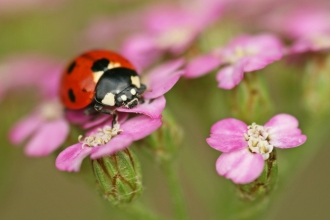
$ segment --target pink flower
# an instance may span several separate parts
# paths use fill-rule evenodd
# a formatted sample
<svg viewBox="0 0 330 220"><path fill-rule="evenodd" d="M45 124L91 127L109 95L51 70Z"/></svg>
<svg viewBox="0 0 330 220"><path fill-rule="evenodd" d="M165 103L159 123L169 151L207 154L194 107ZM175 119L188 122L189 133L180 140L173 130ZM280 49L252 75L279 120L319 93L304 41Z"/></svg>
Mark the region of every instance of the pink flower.
<svg viewBox="0 0 330 220"><path fill-rule="evenodd" d="M140 30L140 26L142 22L142 17L143 11L135 11L129 10L128 12L122 11L119 14L115 14L110 16L106 15L101 15L92 19L90 23L86 29L82 34L81 45L86 45L86 48L101 48L105 45L110 48L116 51L119 50L118 46L121 45L122 41L125 37L125 36L130 35Z"/></svg>
<svg viewBox="0 0 330 220"><path fill-rule="evenodd" d="M9 136L10 141L16 145L21 143L28 138L30 138L25 147L25 153L29 156L37 157L41 156L45 156L51 153L63 144L69 132L69 124L65 119L63 113L64 113L63 108L59 101L57 96L60 78L62 69L59 63L51 59L38 55L33 56L28 56L16 57L16 59L10 59L1 67L6 74L1 82L5 86L3 91L4 91L14 88L18 89L26 86L35 87L38 89L42 97L40 103L33 112L28 115L18 122L11 130Z"/></svg>
<svg viewBox="0 0 330 220"><path fill-rule="evenodd" d="M69 125L63 116L63 110L61 105L57 99L51 99L44 102L40 105L30 114L21 120L11 129L9 137L10 141L14 144L20 144L29 137L31 138L26 145L25 150L26 155L33 157L47 156L61 146L64 142L69 132Z"/></svg>
<svg viewBox="0 0 330 220"><path fill-rule="evenodd" d="M312 7L304 7L295 10L288 16L287 21L289 28L287 33L295 39L295 41L291 48L291 52L298 53L310 51L318 51L326 49L330 49L330 40L329 42L330 34L330 9Z"/></svg>
<svg viewBox="0 0 330 220"><path fill-rule="evenodd" d="M176 83L184 72L183 70L180 70L180 68L183 64L183 60L179 59L180 60L170 61L159 66L153 69L149 72L141 76L141 82L146 85L147 91L143 95L144 99L145 99L144 103L140 104L135 107L131 109L123 108L118 108L117 111L122 112L137 113L146 115L152 118L159 118L162 112L165 107L166 101L163 95L171 89Z"/></svg>
<svg viewBox="0 0 330 220"><path fill-rule="evenodd" d="M294 43L288 52L299 53L310 51L318 51L330 48L330 41L328 40L330 36L330 10L328 2L321 2L318 4L314 2L310 3L301 4L301 2L297 2L287 7L280 7L267 14L264 19L260 19L261 23L261 26L269 30L275 31L294 41Z"/></svg>
<svg viewBox="0 0 330 220"><path fill-rule="evenodd" d="M67 148L59 154L56 160L56 167L60 170L71 172L78 172L83 159L89 155L90 155L91 159L95 159L110 155L118 151L123 150L131 145L134 141L142 139L150 134L160 127L162 123L160 118L153 119L143 115L139 115L124 122L120 122L113 127L109 126L112 120L108 121L87 133L87 136L79 143L77 143Z"/></svg>
<svg viewBox="0 0 330 220"><path fill-rule="evenodd" d="M44 97L55 97L58 92L59 75L62 71L62 67L61 62L50 57L40 54L27 54L23 55L14 55L6 58L1 61L0 66L0 100L8 91L16 89L20 90L27 87L36 87L40 90L40 94Z"/></svg>
<svg viewBox="0 0 330 220"><path fill-rule="evenodd" d="M211 7L211 5L188 3L191 5L182 8L180 5L161 5L151 8L150 11L145 13L145 30L139 34L134 35L125 42L121 51L123 55L133 62L133 63L139 70L144 69L157 60L166 53L177 55L185 51L204 29L220 15L221 7Z"/></svg>
<svg viewBox="0 0 330 220"><path fill-rule="evenodd" d="M245 184L253 181L259 177L263 170L264 164L264 160L267 160L274 147L281 148L291 148L296 147L302 144L306 141L306 136L302 134L300 129L298 127L298 122L296 118L287 114L279 114L271 118L263 127L254 123L252 125L248 126L243 122L233 118L224 119L219 121L212 126L210 138L206 140L209 145L215 149L223 152L216 162L216 169L218 174L232 180L235 184Z"/></svg>
<svg viewBox="0 0 330 220"><path fill-rule="evenodd" d="M192 78L201 76L223 65L227 65L221 69L217 74L218 87L225 89L231 89L237 85L243 78L245 72L249 72L259 70L271 63L282 58L284 49L279 39L272 35L268 34L262 34L264 35L251 36L245 35L237 37L230 42L226 47L220 48L208 54L199 56L192 60L186 67L185 77Z"/></svg>

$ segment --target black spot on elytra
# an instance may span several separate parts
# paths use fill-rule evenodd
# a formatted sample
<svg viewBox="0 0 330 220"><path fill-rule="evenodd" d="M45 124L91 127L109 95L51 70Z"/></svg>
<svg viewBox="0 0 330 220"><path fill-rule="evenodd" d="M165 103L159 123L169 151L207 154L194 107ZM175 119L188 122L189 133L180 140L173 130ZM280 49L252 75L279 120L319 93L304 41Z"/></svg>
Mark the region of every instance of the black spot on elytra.
<svg viewBox="0 0 330 220"><path fill-rule="evenodd" d="M82 90L83 92L87 92L87 91L84 87Z"/></svg>
<svg viewBox="0 0 330 220"><path fill-rule="evenodd" d="M104 58L103 58L101 59L100 59L94 62L91 68L92 71L95 72L102 71L106 71L108 68L108 66L110 62L108 59Z"/></svg>
<svg viewBox="0 0 330 220"><path fill-rule="evenodd" d="M69 89L68 91L68 95L71 102L75 102L75 97L74 93L72 89Z"/></svg>
<svg viewBox="0 0 330 220"><path fill-rule="evenodd" d="M67 70L67 74L70 74L73 70L76 64L75 62L72 62L69 66Z"/></svg>

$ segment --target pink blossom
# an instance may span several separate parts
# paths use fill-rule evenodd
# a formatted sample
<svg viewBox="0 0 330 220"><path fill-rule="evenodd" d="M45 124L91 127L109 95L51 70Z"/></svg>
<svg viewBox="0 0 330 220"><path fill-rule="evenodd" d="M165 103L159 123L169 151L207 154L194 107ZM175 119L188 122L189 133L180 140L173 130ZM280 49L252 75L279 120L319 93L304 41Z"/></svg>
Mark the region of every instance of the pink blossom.
<svg viewBox="0 0 330 220"><path fill-rule="evenodd" d="M11 130L9 136L10 141L16 145L20 144L24 141L29 138L25 148L25 153L29 156L37 157L41 156L45 156L51 153L63 144L69 132L69 124L65 119L63 113L63 108L59 101L57 96L62 66L55 60L39 55L35 55L33 56L26 56L16 57L9 59L0 67L4 73L3 78L0 82L3 83L3 93L13 88L32 87L36 87L41 95L41 100L39 105L28 115L15 124Z"/></svg>
<svg viewBox="0 0 330 220"><path fill-rule="evenodd" d="M130 35L139 31L141 27L140 26L142 22L142 17L143 11L130 11L126 12L122 10L120 14L110 15L101 15L92 19L82 34L82 45L86 45L87 48L94 48L103 47L106 45L114 50L119 50L118 46L121 45L122 41L126 35Z"/></svg>
<svg viewBox="0 0 330 220"><path fill-rule="evenodd" d="M288 17L287 22L290 29L287 30L288 35L293 37L295 40L291 48L291 52L298 53L309 51L318 51L326 49L330 49L330 40L329 42L330 34L330 8L305 7L294 10Z"/></svg>
<svg viewBox="0 0 330 220"><path fill-rule="evenodd" d="M71 172L78 172L83 159L89 155L90 155L91 159L95 159L114 154L115 152L123 150L131 145L134 141L139 140L149 135L162 125L161 118L154 119L143 115L140 115L132 118L124 122L120 122L113 127L109 126L112 120L109 121L88 132L84 140L67 148L59 154L56 160L56 167L60 170Z"/></svg>
<svg viewBox="0 0 330 220"><path fill-rule="evenodd" d="M57 99L51 99L46 101L45 101L34 110L34 111L14 125L10 132L9 139L14 144L20 144L29 137L31 138L26 145L25 149L25 153L29 156L35 157L46 156L53 152L63 144L69 132L69 125L63 116L63 110L61 105Z"/></svg>
<svg viewBox="0 0 330 220"><path fill-rule="evenodd" d="M274 147L281 148L292 148L303 144L306 140L306 136L302 134L300 129L298 127L298 120L293 116L286 114L279 114L271 118L263 127L254 123L252 125L248 126L243 122L233 118L229 118L221 120L214 124L211 128L211 136L205 141L213 148L222 152L223 152L216 162L216 169L218 174L232 180L235 184L245 184L253 181L259 177L263 170L264 164L264 160L267 160Z"/></svg>
<svg viewBox="0 0 330 220"><path fill-rule="evenodd" d="M267 14L264 18L260 20L261 26L269 30L275 31L283 35L292 41L294 43L288 52L299 53L309 51L317 51L330 48L329 38L330 36L330 10L328 2L320 2L319 4L315 4L315 2L302 4L301 2L296 2L288 7L280 7Z"/></svg>
<svg viewBox="0 0 330 220"><path fill-rule="evenodd" d="M165 107L166 101L163 95L171 89L176 83L184 72L184 71L179 69L183 64L183 60L179 59L179 60L170 61L163 64L149 71L148 73L141 75L141 81L147 86L147 91L143 95L144 99L144 103L140 104L135 107L131 109L123 108L118 108L117 111L122 112L137 113L146 115L152 118L159 118L162 112Z"/></svg>
<svg viewBox="0 0 330 220"><path fill-rule="evenodd" d="M243 78L245 72L249 72L259 70L271 63L282 58L284 47L278 38L269 34L263 34L261 35L253 36L245 35L234 38L226 47L219 48L208 54L202 55L195 58L186 66L186 70L185 77L192 78L201 76L225 64L225 66L219 70L216 77L219 87L225 89L231 89L237 85Z"/></svg>
<svg viewBox="0 0 330 220"><path fill-rule="evenodd" d="M36 87L40 90L40 94L44 97L55 97L58 92L59 75L62 71L62 67L61 62L53 58L40 54L27 54L23 55L13 55L2 60L0 64L0 99L9 91L15 89L21 90L22 88L31 87Z"/></svg>
<svg viewBox="0 0 330 220"><path fill-rule="evenodd" d="M138 69L144 69L157 60L166 53L170 53L174 55L178 55L185 51L204 29L221 15L221 7L212 7L211 5L201 4L194 4L194 2L187 6L183 7L180 5L175 4L171 5L160 5L153 7L147 12L145 14L144 30L129 38L124 44L122 48L122 54L129 58Z"/></svg>

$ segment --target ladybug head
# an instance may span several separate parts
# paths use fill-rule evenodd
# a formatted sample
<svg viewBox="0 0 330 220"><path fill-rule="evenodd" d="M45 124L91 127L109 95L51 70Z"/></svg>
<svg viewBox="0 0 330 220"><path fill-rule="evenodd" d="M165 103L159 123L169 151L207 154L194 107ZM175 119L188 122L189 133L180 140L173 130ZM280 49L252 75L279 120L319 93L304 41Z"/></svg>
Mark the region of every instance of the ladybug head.
<svg viewBox="0 0 330 220"><path fill-rule="evenodd" d="M126 68L115 68L105 71L104 73L97 83L95 90L95 94L94 98L98 105L106 106L117 107L123 106L127 108L132 108L136 106L142 98L142 93L146 90L146 86L140 83L140 78L134 70Z"/></svg>
<svg viewBox="0 0 330 220"><path fill-rule="evenodd" d="M130 86L128 87L119 93L115 95L116 105L118 107L123 105L124 106L127 108L132 108L136 106L139 102L139 100L141 97L141 96L138 91L138 89L134 86Z"/></svg>

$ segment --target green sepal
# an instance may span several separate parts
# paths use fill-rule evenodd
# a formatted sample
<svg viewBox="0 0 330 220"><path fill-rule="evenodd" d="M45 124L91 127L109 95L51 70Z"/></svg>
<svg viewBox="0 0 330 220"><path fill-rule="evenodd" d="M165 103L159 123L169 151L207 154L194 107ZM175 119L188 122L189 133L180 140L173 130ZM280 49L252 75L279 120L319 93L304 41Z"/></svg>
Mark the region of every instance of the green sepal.
<svg viewBox="0 0 330 220"><path fill-rule="evenodd" d="M183 132L180 126L178 126L175 120L171 114L170 111L165 109L162 114L162 121L163 123L161 127L141 142L142 146L146 146L147 153L158 162L161 163L167 162L173 160L178 150L181 145L183 138Z"/></svg>
<svg viewBox="0 0 330 220"><path fill-rule="evenodd" d="M95 178L96 178L96 182L103 197L110 201L115 205L130 203L140 195L142 190L142 178L140 166L138 159L132 151L127 149L118 152L113 155L94 160L92 160L92 164Z"/></svg>
<svg viewBox="0 0 330 220"><path fill-rule="evenodd" d="M270 155L269 160L268 158L265 162L264 169L261 175L256 180L251 183L247 184L237 185L237 190L240 197L244 199L253 200L259 199L263 198L271 193L274 188L276 184L277 179L278 169L276 158L276 153L275 148Z"/></svg>

